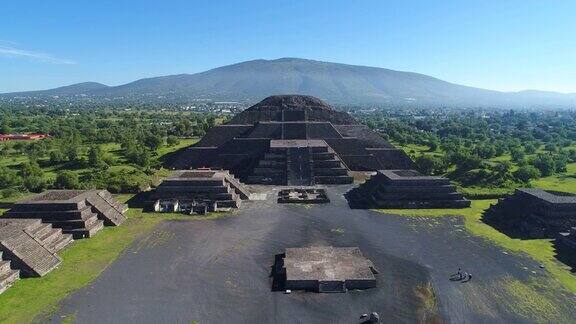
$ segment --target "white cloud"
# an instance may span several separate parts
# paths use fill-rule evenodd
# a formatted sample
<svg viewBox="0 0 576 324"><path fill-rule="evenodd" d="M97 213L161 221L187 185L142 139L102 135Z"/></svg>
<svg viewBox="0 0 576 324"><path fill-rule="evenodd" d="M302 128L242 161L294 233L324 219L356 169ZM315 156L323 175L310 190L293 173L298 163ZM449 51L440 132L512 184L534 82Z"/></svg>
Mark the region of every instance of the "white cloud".
<svg viewBox="0 0 576 324"><path fill-rule="evenodd" d="M25 50L20 49L10 46L6 46L0 45L0 56L7 57L23 57L40 61L55 64L77 64L74 61L65 59L57 58L45 53Z"/></svg>

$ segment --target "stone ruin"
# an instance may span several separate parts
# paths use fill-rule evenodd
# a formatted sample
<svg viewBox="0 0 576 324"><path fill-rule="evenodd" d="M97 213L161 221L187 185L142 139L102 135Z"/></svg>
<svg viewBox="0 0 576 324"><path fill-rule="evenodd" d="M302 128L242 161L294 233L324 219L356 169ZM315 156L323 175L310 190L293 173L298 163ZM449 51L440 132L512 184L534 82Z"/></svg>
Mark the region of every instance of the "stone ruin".
<svg viewBox="0 0 576 324"><path fill-rule="evenodd" d="M249 199L251 194L249 190L237 179L227 171L223 170L199 169L194 170L179 170L174 172L170 177L166 179L155 189L150 193L146 203L147 209L158 212L177 212L189 214L193 213L202 214L207 212L227 210L231 208L238 208L243 200Z"/></svg>
<svg viewBox="0 0 576 324"><path fill-rule="evenodd" d="M414 208L465 208L469 207L471 202L463 197L450 182L447 178L435 176L424 176L414 170L379 170L375 175L359 186L351 190L345 195L351 208L363 209L380 208L393 209L397 208L401 209Z"/></svg>
<svg viewBox="0 0 576 324"><path fill-rule="evenodd" d="M56 253L77 239L91 237L105 225L110 226L120 225L127 218L123 215L127 211L127 206L116 201L107 190L48 190L24 201L18 202L0 218L0 293L9 287L13 282L21 277L36 277L43 276L59 265L62 261Z"/></svg>
<svg viewBox="0 0 576 324"><path fill-rule="evenodd" d="M562 262L570 266L573 272L576 270L576 227L570 227L569 230L558 233L555 241L556 257Z"/></svg>
<svg viewBox="0 0 576 324"><path fill-rule="evenodd" d="M273 275L273 290L301 290L327 293L334 292L344 292L357 289L367 289L376 287L376 276L378 272L371 261L365 258L358 247L337 247L325 246L323 247L295 248L287 248L284 254L277 255L272 269Z"/></svg>
<svg viewBox="0 0 576 324"><path fill-rule="evenodd" d="M559 232L567 231L572 227L576 226L576 195L566 193L542 190L542 189L523 188L516 190L514 194L499 200L497 204L493 205L484 212L483 221L508 235L508 236L527 239L532 238L555 238Z"/></svg>
<svg viewBox="0 0 576 324"><path fill-rule="evenodd" d="M0 294L4 291L13 283L21 277L37 277L45 275L59 265L61 260L56 253L74 241L71 234L63 234L61 229L52 227L50 223L44 223L39 219L13 219L1 217L0 220Z"/></svg>
<svg viewBox="0 0 576 324"><path fill-rule="evenodd" d="M110 226L115 226L119 225L127 219L124 214L128 208L125 204L122 204L115 200L107 190L48 190L27 200L15 203L13 207L5 213L5 217L27 219L33 218L40 219L45 223L50 223L53 227L61 229L64 234L71 234L76 239L92 237L97 232L105 225Z"/></svg>
<svg viewBox="0 0 576 324"><path fill-rule="evenodd" d="M278 192L278 196L277 203L296 203L311 204L315 204L330 203L326 190L321 188L313 188L295 188L283 189Z"/></svg>
<svg viewBox="0 0 576 324"><path fill-rule="evenodd" d="M382 169L412 169L413 163L403 151L394 147L366 126L359 124L347 113L336 111L319 99L310 96L290 95L269 97L235 116L228 124L214 127L196 144L182 151L176 159L168 165L175 169L185 169L206 167L229 170L245 183L258 184L309 186L317 184L349 184L353 182L350 171L372 171Z"/></svg>

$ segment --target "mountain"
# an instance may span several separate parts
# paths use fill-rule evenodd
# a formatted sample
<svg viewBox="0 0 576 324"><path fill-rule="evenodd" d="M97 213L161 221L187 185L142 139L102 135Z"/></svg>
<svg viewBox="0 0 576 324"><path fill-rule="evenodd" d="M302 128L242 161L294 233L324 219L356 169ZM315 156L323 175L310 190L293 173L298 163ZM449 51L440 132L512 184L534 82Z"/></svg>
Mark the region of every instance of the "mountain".
<svg viewBox="0 0 576 324"><path fill-rule="evenodd" d="M21 92L16 92L12 93L2 94L2 96L69 96L93 93L95 91L102 90L110 87L100 83L94 82L84 82L66 86L60 87L48 90L44 90Z"/></svg>
<svg viewBox="0 0 576 324"><path fill-rule="evenodd" d="M459 85L421 74L397 71L381 68L333 63L294 58L283 58L274 60L254 60L221 67L200 73L174 75L142 79L123 85L111 87L95 83L84 83L50 90L18 93L18 95L46 96L67 94L72 95L83 94L98 97L139 97L146 98L161 96L184 98L193 98L202 97L217 100L239 100L255 102L270 95L279 94L299 94L312 95L323 99L331 103L352 104L384 104L393 105L483 107L491 106L512 107L520 106L527 107L576 107L576 94L566 94L539 91L501 92ZM12 96L17 95L13 93L2 96Z"/></svg>

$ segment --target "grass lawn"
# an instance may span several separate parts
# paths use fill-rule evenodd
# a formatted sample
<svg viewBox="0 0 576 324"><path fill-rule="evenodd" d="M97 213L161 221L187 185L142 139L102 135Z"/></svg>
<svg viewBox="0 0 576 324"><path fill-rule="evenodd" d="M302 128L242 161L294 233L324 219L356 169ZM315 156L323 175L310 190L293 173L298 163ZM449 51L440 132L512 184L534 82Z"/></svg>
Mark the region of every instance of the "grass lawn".
<svg viewBox="0 0 576 324"><path fill-rule="evenodd" d="M144 213L139 209L129 209L128 214L128 220L119 227L106 227L90 239L78 240L59 253L63 260L59 267L42 278L27 278L19 280L10 288L0 296L0 323L20 323L31 322L37 315L49 314L57 309L59 301L72 292L87 285L94 280L139 236L150 232L157 224L166 219L179 219L186 220L209 219L230 215L225 213L215 213L204 216L189 216L174 214L164 214ZM121 195L118 200L125 201L131 197L128 195Z"/></svg>
<svg viewBox="0 0 576 324"><path fill-rule="evenodd" d="M568 192L576 194L576 163L568 164L566 173L551 175L553 176L541 178L537 180L532 181L532 186L534 187L546 189L553 190Z"/></svg>
<svg viewBox="0 0 576 324"><path fill-rule="evenodd" d="M570 268L556 260L553 244L552 240L546 239L523 240L517 239L513 239L500 232L481 221L483 211L497 200L473 200L471 208L463 209L426 209L418 210L406 209L402 210L394 209L382 209L377 211L388 214L392 214L405 216L426 217L463 216L465 227L471 234L487 239L509 251L519 253L525 253L538 262L545 266L546 270L565 287L572 292L576 294L576 277L570 272Z"/></svg>

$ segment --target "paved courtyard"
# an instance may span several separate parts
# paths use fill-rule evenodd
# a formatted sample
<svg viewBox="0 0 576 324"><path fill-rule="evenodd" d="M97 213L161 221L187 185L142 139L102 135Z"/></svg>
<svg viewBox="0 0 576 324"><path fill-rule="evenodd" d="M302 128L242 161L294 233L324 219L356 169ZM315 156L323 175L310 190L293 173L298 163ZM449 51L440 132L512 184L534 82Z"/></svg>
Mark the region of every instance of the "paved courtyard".
<svg viewBox="0 0 576 324"><path fill-rule="evenodd" d="M196 321L200 323L357 323L359 315L377 311L386 322L441 322L464 323L487 322L533 322L543 318L559 321L575 321L574 301L571 296L553 295L543 289L541 293L553 299L553 305L534 315L524 301L509 289L510 283L523 285L549 280L544 270L529 258L508 253L480 238L469 235L458 218L413 218L388 215L366 210L350 210L342 194L349 186L327 187L331 203L320 205L290 205L276 203L276 191L268 193L266 200L246 202L229 217L202 221L164 221L152 232L138 239L93 283L69 296L50 320L57 323L71 317L80 323L190 323ZM303 247L312 245L358 246L380 272L377 276L377 288L346 293L324 294L297 292L289 294L271 291L270 267L276 255L291 247ZM462 283L448 280L459 265L474 274L472 282Z"/></svg>

